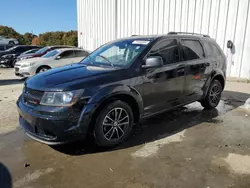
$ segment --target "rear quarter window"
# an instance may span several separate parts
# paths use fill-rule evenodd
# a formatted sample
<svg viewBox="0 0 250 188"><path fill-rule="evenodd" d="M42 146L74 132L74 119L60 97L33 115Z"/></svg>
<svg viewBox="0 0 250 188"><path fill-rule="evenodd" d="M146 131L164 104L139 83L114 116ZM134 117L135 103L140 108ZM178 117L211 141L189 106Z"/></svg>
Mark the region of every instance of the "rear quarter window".
<svg viewBox="0 0 250 188"><path fill-rule="evenodd" d="M217 46L217 45L214 44L206 41L204 42L204 46L206 50L207 55L210 56L220 56L222 55L220 50Z"/></svg>

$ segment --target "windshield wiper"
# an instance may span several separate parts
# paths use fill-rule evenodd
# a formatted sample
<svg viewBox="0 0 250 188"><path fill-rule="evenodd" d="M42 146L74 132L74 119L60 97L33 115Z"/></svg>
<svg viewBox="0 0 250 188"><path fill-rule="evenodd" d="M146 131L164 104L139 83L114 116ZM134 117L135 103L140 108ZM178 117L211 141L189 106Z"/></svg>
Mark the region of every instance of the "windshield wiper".
<svg viewBox="0 0 250 188"><path fill-rule="evenodd" d="M105 57L101 55L96 55L102 58L108 62L113 68L115 66Z"/></svg>

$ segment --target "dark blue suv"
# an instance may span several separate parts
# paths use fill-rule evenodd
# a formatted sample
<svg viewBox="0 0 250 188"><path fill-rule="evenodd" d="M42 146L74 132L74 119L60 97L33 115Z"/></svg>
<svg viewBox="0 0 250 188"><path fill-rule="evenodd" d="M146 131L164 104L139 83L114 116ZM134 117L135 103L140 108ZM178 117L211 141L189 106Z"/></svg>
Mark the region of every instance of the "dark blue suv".
<svg viewBox="0 0 250 188"><path fill-rule="evenodd" d="M104 147L112 147L124 141L130 135L132 127L143 118L200 100L201 105L208 109L215 108L219 102L225 85L226 69L226 57L215 41L208 36L195 34L170 33L163 36L135 36L110 42L100 47L79 63L74 64L50 70L32 77L26 81L22 94L17 102L20 124L27 135L36 140L49 145L55 145L84 139L88 133L93 134L98 145Z"/></svg>

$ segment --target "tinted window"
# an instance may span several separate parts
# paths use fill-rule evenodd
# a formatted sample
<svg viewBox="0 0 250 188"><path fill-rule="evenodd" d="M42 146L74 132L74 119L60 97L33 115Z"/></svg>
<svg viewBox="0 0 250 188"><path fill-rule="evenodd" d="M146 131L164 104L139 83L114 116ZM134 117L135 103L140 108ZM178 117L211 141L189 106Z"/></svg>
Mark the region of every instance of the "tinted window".
<svg viewBox="0 0 250 188"><path fill-rule="evenodd" d="M170 39L168 40L164 40L159 42L154 46L153 47L150 52L150 56L161 56L163 60L164 64L170 64L175 63L180 61L180 57L178 45L176 40L174 39Z"/></svg>
<svg viewBox="0 0 250 188"><path fill-rule="evenodd" d="M182 46L183 57L185 61L188 61L197 59L202 58L204 57L204 53L203 48L200 42L195 40L182 40L183 48Z"/></svg>
<svg viewBox="0 0 250 188"><path fill-rule="evenodd" d="M75 52L75 57L86 57L89 53L85 51L77 50Z"/></svg>
<svg viewBox="0 0 250 188"><path fill-rule="evenodd" d="M64 59L71 58L74 56L74 51L70 50L71 51L66 51L60 54L60 59Z"/></svg>
<svg viewBox="0 0 250 188"><path fill-rule="evenodd" d="M208 42L204 42L204 46L206 50L208 56L216 56L221 55L221 53L217 46L214 44Z"/></svg>

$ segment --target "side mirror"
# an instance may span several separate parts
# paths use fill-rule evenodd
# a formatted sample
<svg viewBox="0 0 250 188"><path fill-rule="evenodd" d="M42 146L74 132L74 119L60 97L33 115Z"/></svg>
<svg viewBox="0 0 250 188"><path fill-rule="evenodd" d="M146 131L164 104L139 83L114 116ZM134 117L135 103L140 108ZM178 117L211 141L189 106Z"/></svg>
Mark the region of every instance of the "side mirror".
<svg viewBox="0 0 250 188"><path fill-rule="evenodd" d="M227 48L232 49L234 45L232 41L230 39L227 43Z"/></svg>
<svg viewBox="0 0 250 188"><path fill-rule="evenodd" d="M147 68L145 69L152 68L157 68L163 66L163 62L162 57L158 56L154 56L156 57L148 57L146 60L145 64L141 66L143 67L141 68Z"/></svg>
<svg viewBox="0 0 250 188"><path fill-rule="evenodd" d="M57 55L56 60L58 60L62 57L60 56L58 56Z"/></svg>

